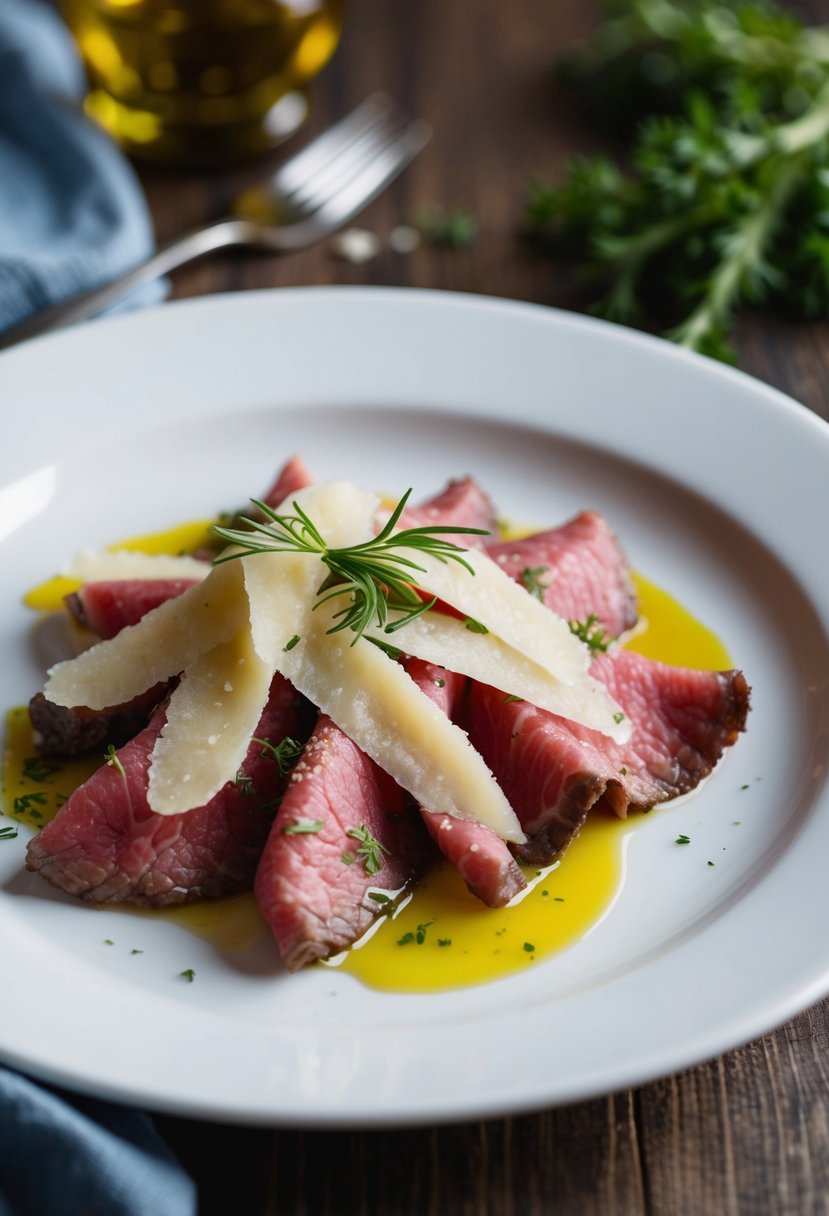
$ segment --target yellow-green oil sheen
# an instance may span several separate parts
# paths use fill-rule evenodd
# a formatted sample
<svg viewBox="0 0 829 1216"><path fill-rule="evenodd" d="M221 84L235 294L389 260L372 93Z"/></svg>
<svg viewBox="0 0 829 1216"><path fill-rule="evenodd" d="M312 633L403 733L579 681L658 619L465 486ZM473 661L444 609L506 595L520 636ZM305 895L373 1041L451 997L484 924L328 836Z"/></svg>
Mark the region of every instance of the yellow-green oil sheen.
<svg viewBox="0 0 829 1216"><path fill-rule="evenodd" d="M520 971L567 948L585 936L609 910L622 884L623 838L641 822L641 816L622 821L608 812L596 811L561 859L545 869L525 869L529 888L506 909L488 909L470 894L451 866L439 861L400 904L395 916L382 916L359 944L326 965L339 967L372 988L395 992L441 991L486 982ZM106 757L93 757L64 764L40 760L34 752L26 709L17 707L8 713L0 785L0 811L37 830L52 818L67 797ZM642 577L635 576L643 627L627 645L652 659L700 669L727 669L730 656L720 640L668 593ZM165 918L226 950L246 949L265 929L250 894L232 898L139 914ZM205 541L207 524L200 521L119 543L118 547L158 553L190 551ZM41 612L60 610L63 596L77 587L68 580L56 577L29 591L25 603Z"/></svg>

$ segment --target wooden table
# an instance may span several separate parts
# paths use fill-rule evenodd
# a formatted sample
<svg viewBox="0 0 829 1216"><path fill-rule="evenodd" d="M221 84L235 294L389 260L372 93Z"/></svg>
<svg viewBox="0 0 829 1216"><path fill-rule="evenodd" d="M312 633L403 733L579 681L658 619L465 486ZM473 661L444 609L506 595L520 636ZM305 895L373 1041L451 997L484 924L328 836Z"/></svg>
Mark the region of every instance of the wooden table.
<svg viewBox="0 0 829 1216"><path fill-rule="evenodd" d="M829 1212L829 1004L823 1003L767 1037L708 1064L630 1092L529 1116L431 1129L342 1133L252 1130L163 1117L159 1125L200 1185L204 1216L427 1216L645 1215L655 1216ZM279 285L359 283L453 289L572 307L579 302L568 276L517 240L525 178L535 173L556 175L569 153L597 150L603 143L553 83L551 68L561 48L593 26L597 13L587 0L352 0L343 44L315 88L314 130L330 122L374 89L383 89L435 126L433 142L412 167L359 221L384 242L379 258L361 267L335 260L328 246L280 259L228 253L182 270L173 279L173 297ZM790 323L776 316L746 315L740 327L739 344L743 369L786 391L825 418L829 417L829 326ZM262 165L222 174L184 176L143 173L160 240L219 213L241 185L262 173ZM388 233L425 203L467 204L479 218L482 235L473 250L454 252L422 247L409 256L389 251Z"/></svg>

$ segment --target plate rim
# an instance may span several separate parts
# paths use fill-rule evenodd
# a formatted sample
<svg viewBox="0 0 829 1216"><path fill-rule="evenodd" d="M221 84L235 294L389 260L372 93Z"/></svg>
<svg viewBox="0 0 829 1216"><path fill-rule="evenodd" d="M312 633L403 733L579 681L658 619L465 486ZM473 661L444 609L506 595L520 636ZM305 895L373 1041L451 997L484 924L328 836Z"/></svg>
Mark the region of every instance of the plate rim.
<svg viewBox="0 0 829 1216"><path fill-rule="evenodd" d="M756 400L765 400L772 414L782 410L797 429L804 425L810 434L819 435L829 458L829 428L824 420L779 390L754 379L736 369L717 364L654 337L591 318L535 304L428 289L351 287L269 288L253 292L236 292L177 301L138 313L109 318L91 327L43 337L25 347L13 348L0 356L0 389L5 371L14 374L14 369L48 348L60 355L60 349L94 341L98 325L114 336L154 325L158 315L195 316L202 310L270 307L274 300L284 300L286 305L300 297L310 300L370 301L395 307L399 300L429 309L437 303L472 312L531 316L545 324L559 325L643 350L673 364L679 359L698 372L740 387ZM364 1113L298 1112L295 1117L239 1107L229 1108L224 1101L208 1112L203 1101L192 1103L143 1095L138 1100L154 1109L242 1123L324 1127L412 1126L434 1121L445 1122L521 1113L596 1096L649 1081L666 1073L665 1060L618 1077L610 1089L598 1078L584 1088L553 1098L543 1092L523 1101L511 1100L506 1106L496 1100L458 1103L456 1107L442 1110L390 1107L378 1113L375 1121ZM673 1056L667 1070L672 1072L717 1055L772 1029L829 991L829 954L819 975L811 976L800 988L774 1000L752 1019L743 1018L742 1026L728 1046L713 1042L719 1036L713 1032ZM123 1101L136 1100L116 1083L96 1081L85 1087L79 1077L47 1068L44 1079ZM40 1076L35 1064L24 1056L13 1060L13 1064ZM14 1055L0 1045L0 1052L7 1058Z"/></svg>

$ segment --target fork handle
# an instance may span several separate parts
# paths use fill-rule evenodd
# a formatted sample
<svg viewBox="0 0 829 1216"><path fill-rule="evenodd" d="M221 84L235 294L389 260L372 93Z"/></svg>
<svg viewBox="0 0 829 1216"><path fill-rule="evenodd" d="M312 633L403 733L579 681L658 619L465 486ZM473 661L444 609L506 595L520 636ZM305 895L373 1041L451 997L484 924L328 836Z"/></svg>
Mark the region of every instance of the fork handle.
<svg viewBox="0 0 829 1216"><path fill-rule="evenodd" d="M61 327L92 317L115 303L132 290L163 276L181 265L224 247L246 243L249 226L243 220L227 219L211 225L195 229L163 246L147 259L111 281L83 292L37 312L0 335L0 350Z"/></svg>

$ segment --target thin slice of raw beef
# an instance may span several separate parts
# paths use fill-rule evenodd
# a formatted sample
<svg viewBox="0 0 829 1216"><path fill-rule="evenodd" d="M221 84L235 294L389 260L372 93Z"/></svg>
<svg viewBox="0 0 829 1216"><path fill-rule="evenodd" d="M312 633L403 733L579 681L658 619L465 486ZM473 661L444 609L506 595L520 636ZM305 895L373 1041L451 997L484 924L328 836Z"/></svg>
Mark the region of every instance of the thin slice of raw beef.
<svg viewBox="0 0 829 1216"><path fill-rule="evenodd" d="M497 529L497 516L494 506L488 496L472 477L451 480L443 490L428 500L405 509L399 522L399 527L406 528L421 526L443 526L451 525L481 529L493 535ZM480 545L487 537L445 534L444 539L454 541L464 547Z"/></svg>
<svg viewBox="0 0 829 1216"><path fill-rule="evenodd" d="M537 533L519 540L486 544L486 551L513 579L529 589L537 587L544 603L567 620L584 620L592 613L610 637L616 637L632 627L637 621L637 599L627 560L606 520L597 512L585 511L558 528Z"/></svg>
<svg viewBox="0 0 829 1216"><path fill-rule="evenodd" d="M289 495L295 494L313 483L313 478L303 458L296 454L288 460L279 471L275 479L262 500L273 509L277 508Z"/></svg>
<svg viewBox="0 0 829 1216"><path fill-rule="evenodd" d="M148 580L130 579L94 581L87 583L77 592L64 597L69 613L82 625L103 639L111 639L123 628L137 623L146 613L170 599L176 597L195 584L195 579L160 579Z"/></svg>
<svg viewBox="0 0 829 1216"><path fill-rule="evenodd" d="M74 792L55 817L28 845L26 865L61 889L92 902L163 906L226 895L249 888L271 825L274 805L286 783L276 762L259 743L252 741L238 776L205 805L181 815L161 816L151 811L147 799L149 757L165 720L162 708L143 731L117 753L119 766L108 762ZM268 703L257 728L257 738L279 743L287 736L302 741L308 729L308 708L289 683L277 675L273 682Z"/></svg>
<svg viewBox="0 0 829 1216"><path fill-rule="evenodd" d="M322 714L291 777L257 870L254 889L259 910L273 932L284 962L291 971L347 948L364 933L384 907L383 900L372 899L370 892L395 893L419 875L430 851L428 838L401 788L371 760L327 717Z"/></svg>
<svg viewBox="0 0 829 1216"><path fill-rule="evenodd" d="M470 891L490 907L502 907L526 886L526 880L505 842L488 827L421 807L421 814L432 837L444 855L460 874ZM406 670L421 690L451 718L456 719L468 682L465 678L433 664L414 658L407 660Z"/></svg>
<svg viewBox="0 0 829 1216"><path fill-rule="evenodd" d="M707 672L667 666L624 649L596 657L590 673L608 688L634 726L630 742L619 746L605 736L523 702L513 702L493 688L475 684L470 692L468 726L471 741L486 760L529 836L516 852L531 864L547 864L579 831L590 809L602 798L622 818L632 809L644 810L697 787L744 728L749 707L749 688L741 671Z"/></svg>

